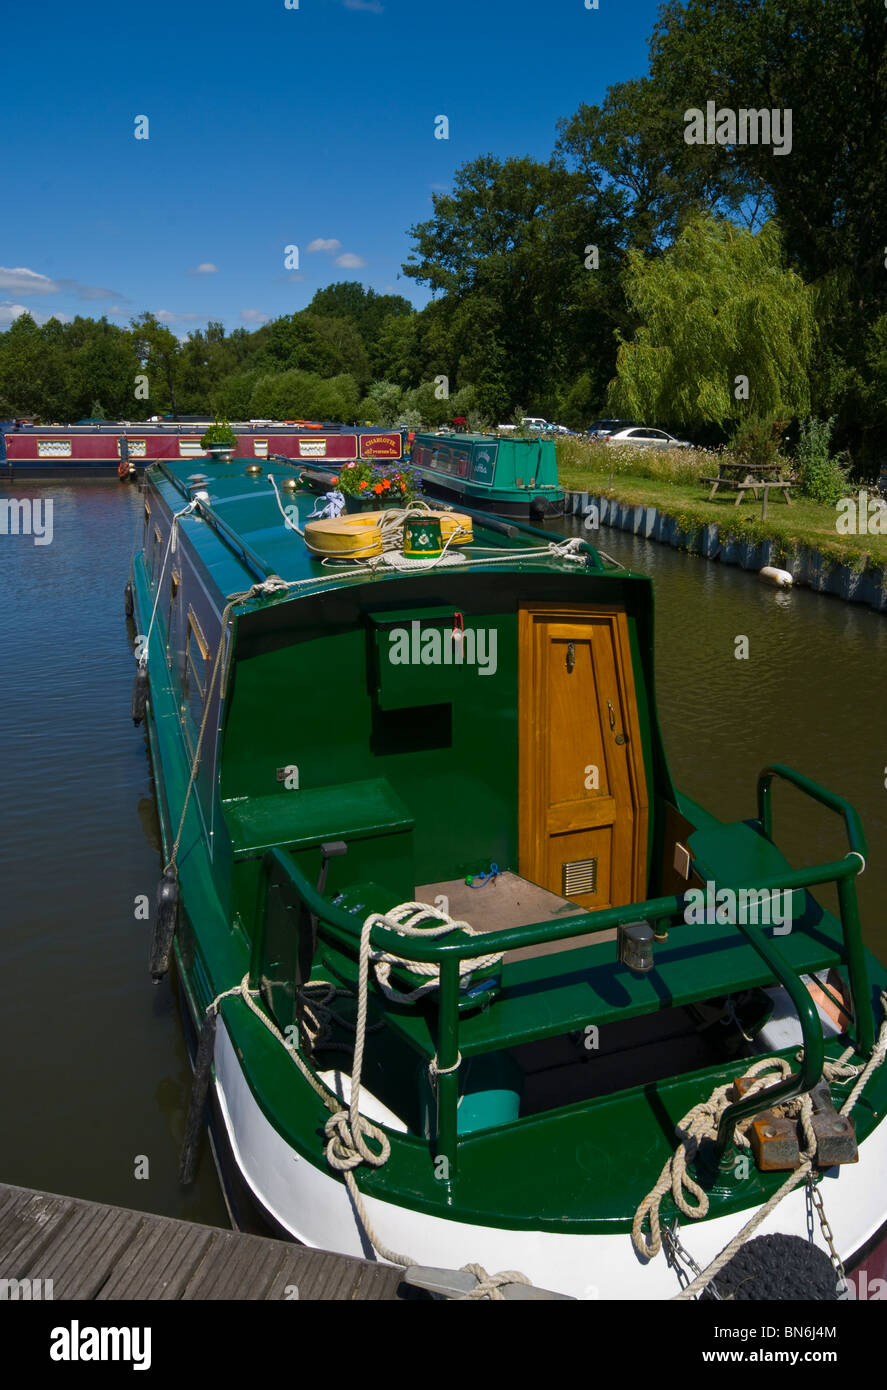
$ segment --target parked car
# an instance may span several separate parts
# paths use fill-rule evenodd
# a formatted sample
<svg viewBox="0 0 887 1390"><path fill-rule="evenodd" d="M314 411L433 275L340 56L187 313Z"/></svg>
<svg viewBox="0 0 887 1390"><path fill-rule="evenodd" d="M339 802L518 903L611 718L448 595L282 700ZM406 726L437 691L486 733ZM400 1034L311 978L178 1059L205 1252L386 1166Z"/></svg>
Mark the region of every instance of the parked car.
<svg viewBox="0 0 887 1390"><path fill-rule="evenodd" d="M639 426L632 428L623 428L606 436L606 443L611 444L625 444L631 446L636 446L666 448L689 448L693 447L689 441L678 440L667 432L644 426Z"/></svg>
<svg viewBox="0 0 887 1390"><path fill-rule="evenodd" d="M586 433L593 438L603 438L619 430L635 427L640 427L640 422L633 420L603 418L594 421L588 428Z"/></svg>

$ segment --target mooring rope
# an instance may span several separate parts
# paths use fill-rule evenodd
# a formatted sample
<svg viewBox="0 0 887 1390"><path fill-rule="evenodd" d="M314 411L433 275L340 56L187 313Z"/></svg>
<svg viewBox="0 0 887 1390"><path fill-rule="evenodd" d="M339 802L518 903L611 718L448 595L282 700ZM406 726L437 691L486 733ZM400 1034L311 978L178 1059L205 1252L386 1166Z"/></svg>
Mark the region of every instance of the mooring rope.
<svg viewBox="0 0 887 1390"><path fill-rule="evenodd" d="M344 1109L338 1097L324 1085L300 1055L297 1045L289 1043L269 1016L255 1003L260 991L250 989L248 973L238 985L219 993L206 1008L206 1018L216 1017L222 999L238 995L287 1051L308 1083L332 1114L325 1124L326 1145L325 1154L330 1167L341 1173L368 1239L383 1259L405 1268L418 1264L416 1260L392 1250L382 1241L374 1227L352 1170L364 1163L372 1167L383 1167L390 1157L390 1143L384 1130L359 1113L362 1070L367 1033L382 1025L367 1026L370 962L393 963L403 959L385 952L371 950L370 938L374 925L384 925L405 935L430 936L460 929L476 935L474 928L424 904L412 902L399 905L386 914L370 914L363 923L359 948L357 1010L349 1103ZM463 1299L503 1301L502 1286L513 1283L532 1283L520 1271L505 1271L490 1275L480 1264L467 1264L461 1269L474 1275L478 1283ZM435 1076L458 1068L461 1056L452 1067L440 1068L435 1057L428 1066L433 1085ZM422 928L415 925L416 921L436 918L437 928ZM402 960L404 964L419 971L421 963ZM484 962L501 959L498 955L479 958Z"/></svg>
<svg viewBox="0 0 887 1390"><path fill-rule="evenodd" d="M150 620L142 649L138 657L139 666L144 669L147 664L148 656L148 648L162 590L162 586L167 564L170 556L176 549L176 534L179 519L192 512L198 504L195 498L185 507L172 515L171 524L160 572L156 582L156 592Z"/></svg>
<svg viewBox="0 0 887 1390"><path fill-rule="evenodd" d="M304 538L304 531L289 517L284 509L273 474L268 474L268 480L273 489L279 510L286 526Z"/></svg>
<svg viewBox="0 0 887 1390"><path fill-rule="evenodd" d="M632 1227L632 1242L640 1255L653 1259L661 1247L659 1208L665 1193L671 1188L674 1202L689 1219L701 1219L709 1212L709 1197L686 1171L686 1166L694 1157L702 1139L716 1139L719 1118L728 1104L727 1093L732 1090L732 1083L715 1089L710 1098L693 1108L675 1127L681 1143L665 1165L655 1186L638 1208ZM811 1174L816 1151L816 1140L812 1125L812 1100L807 1092L773 1108L778 1115L795 1115L799 1117L806 1142L801 1152L801 1163L710 1264L676 1296L676 1301L689 1299L708 1285L764 1220L790 1192ZM871 1075L883 1064L887 1053L887 991L881 991L880 1000L884 1017L872 1055L862 1070L847 1065L847 1060L854 1050L851 1046L834 1062L825 1062L823 1072L830 1082L841 1085L856 1075L856 1082L839 1112L846 1117L851 1113ZM744 1095L751 1095L769 1083L773 1077L760 1074L775 1067L785 1076L792 1070L785 1058L761 1058L748 1069L746 1075L759 1077ZM751 1116L736 1126L735 1138L740 1147L750 1147L745 1131L756 1117ZM684 1196L685 1189L697 1198L697 1205L690 1205ZM650 1240L643 1231L643 1221L649 1214Z"/></svg>
<svg viewBox="0 0 887 1390"><path fill-rule="evenodd" d="M396 1003L412 1003L439 986L440 967L436 964L414 961L383 951L374 951L372 957L376 979L385 996ZM452 919L446 914L421 902L411 901L399 905L385 913L372 914L367 920L371 928L377 924L406 936L432 938L460 930L471 936L482 935L466 921ZM475 971L488 968L502 959L502 952L459 960L459 988L467 988ZM426 982L410 992L402 993L389 984L392 965L401 965L412 973L428 977ZM422 927L420 923L434 921L438 925Z"/></svg>
<svg viewBox="0 0 887 1390"><path fill-rule="evenodd" d="M229 596L221 617L215 660L204 700L204 708L179 823L169 860L164 869L164 875L175 871L178 853L190 797L195 783L201 757L204 737L216 683L222 664L222 655L227 645L230 652L228 625L232 609L249 598L272 595L288 588L287 583L276 576L271 576L264 581L255 584L247 591ZM224 695L226 679L223 675L220 687L220 698Z"/></svg>

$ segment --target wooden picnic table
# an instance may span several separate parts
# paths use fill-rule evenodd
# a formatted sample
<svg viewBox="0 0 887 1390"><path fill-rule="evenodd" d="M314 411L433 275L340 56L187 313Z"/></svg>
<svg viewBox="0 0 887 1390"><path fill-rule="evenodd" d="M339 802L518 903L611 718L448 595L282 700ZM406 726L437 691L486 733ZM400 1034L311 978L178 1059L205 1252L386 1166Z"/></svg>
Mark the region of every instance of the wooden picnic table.
<svg viewBox="0 0 887 1390"><path fill-rule="evenodd" d="M707 501L713 500L719 490L727 490L736 491L735 505L739 506L748 490L753 492L756 501L759 491L763 491L762 518L766 518L769 491L775 489L783 492L787 504L791 505L790 490L795 484L779 476L774 479L771 466L757 464L751 465L722 461L719 466L719 473L717 477L702 477L700 481L712 484Z"/></svg>

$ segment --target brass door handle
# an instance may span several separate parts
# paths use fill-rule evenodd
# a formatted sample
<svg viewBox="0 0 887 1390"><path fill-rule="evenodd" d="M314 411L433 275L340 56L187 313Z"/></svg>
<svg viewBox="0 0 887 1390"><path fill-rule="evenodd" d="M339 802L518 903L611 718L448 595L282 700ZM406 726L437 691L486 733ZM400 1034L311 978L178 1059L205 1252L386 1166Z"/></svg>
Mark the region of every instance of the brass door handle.
<svg viewBox="0 0 887 1390"><path fill-rule="evenodd" d="M611 732L614 732L616 745L623 746L627 741L627 737L623 731L615 735L615 714L611 703L608 699L607 705Z"/></svg>

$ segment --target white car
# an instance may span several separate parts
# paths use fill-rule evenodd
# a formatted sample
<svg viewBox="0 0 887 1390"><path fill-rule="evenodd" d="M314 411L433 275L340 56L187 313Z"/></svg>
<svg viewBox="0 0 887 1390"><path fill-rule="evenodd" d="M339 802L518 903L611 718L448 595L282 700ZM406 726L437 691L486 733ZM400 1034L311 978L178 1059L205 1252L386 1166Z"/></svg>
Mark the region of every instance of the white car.
<svg viewBox="0 0 887 1390"><path fill-rule="evenodd" d="M623 445L664 448L689 448L693 447L689 441L681 441L666 432L643 426L624 428L606 436L605 442L609 445Z"/></svg>

